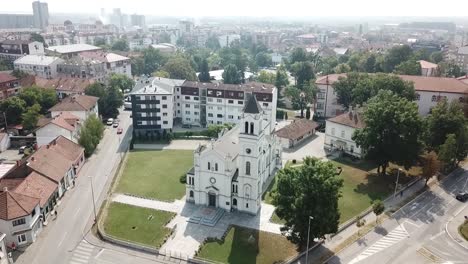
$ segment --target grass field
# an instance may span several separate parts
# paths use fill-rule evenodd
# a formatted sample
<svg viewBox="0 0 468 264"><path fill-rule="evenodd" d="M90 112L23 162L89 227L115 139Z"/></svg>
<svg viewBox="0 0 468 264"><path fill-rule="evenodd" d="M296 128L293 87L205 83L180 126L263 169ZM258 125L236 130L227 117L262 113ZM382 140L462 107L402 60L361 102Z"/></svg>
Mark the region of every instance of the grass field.
<svg viewBox="0 0 468 264"><path fill-rule="evenodd" d="M186 174L193 164L193 151L187 150L163 150L159 151L155 150L153 151L134 151L130 152L122 175L117 185L116 192L123 193L127 193L159 200L167 201L171 201L182 198L185 193L185 185L179 182L180 176Z"/></svg>
<svg viewBox="0 0 468 264"><path fill-rule="evenodd" d="M109 205L106 217L104 223L104 229L106 233L117 238L146 245L151 247L155 247L159 248L170 233L172 231L164 226L176 215L173 213L167 212L117 203L114 202Z"/></svg>
<svg viewBox="0 0 468 264"><path fill-rule="evenodd" d="M466 222L460 226L459 229L460 234L468 241L468 221L464 221Z"/></svg>
<svg viewBox="0 0 468 264"><path fill-rule="evenodd" d="M394 189L396 180L396 167L391 165L388 171L387 176L380 176L376 174L376 166L370 163L363 161L353 162L347 159L340 159L332 161L336 166L343 169L341 176L344 180L344 184L342 190L342 196L339 200L339 207L341 214L340 223L346 222L370 206L374 200L379 199L383 200L391 194ZM410 181L416 175L420 175L420 168L415 167L407 171L403 171L400 175L399 183L404 184ZM264 202L271 203L272 201L271 193L276 187L277 182L273 181L263 198ZM281 223L281 220L274 213L271 220L276 223Z"/></svg>
<svg viewBox="0 0 468 264"><path fill-rule="evenodd" d="M265 263L263 264L279 263L297 254L295 245L290 242L283 236L251 229L233 226L229 231L224 241L209 242L203 245L197 257L224 263L241 264Z"/></svg>

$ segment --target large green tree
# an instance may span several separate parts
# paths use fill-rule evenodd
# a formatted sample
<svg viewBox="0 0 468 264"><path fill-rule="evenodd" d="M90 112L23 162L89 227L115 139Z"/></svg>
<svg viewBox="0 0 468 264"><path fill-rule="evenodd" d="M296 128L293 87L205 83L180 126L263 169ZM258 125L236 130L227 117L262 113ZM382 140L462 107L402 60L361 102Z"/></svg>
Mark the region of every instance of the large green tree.
<svg viewBox="0 0 468 264"><path fill-rule="evenodd" d="M276 74L271 72L268 72L264 70L261 70L256 78L257 81L259 82L271 84L274 84L276 80Z"/></svg>
<svg viewBox="0 0 468 264"><path fill-rule="evenodd" d="M163 70L169 73L171 79L181 79L186 80L193 81L197 80L196 72L193 69L189 60L181 56L176 56L171 58L170 58L166 64L164 65Z"/></svg>
<svg viewBox="0 0 468 264"><path fill-rule="evenodd" d="M301 88L309 82L310 82L310 80L315 78L314 70L312 65L310 62L306 61L307 62L297 62L291 65L291 72L292 74L295 78L297 87Z"/></svg>
<svg viewBox="0 0 468 264"><path fill-rule="evenodd" d="M383 90L368 101L364 114L365 127L356 130L352 138L362 149L368 159L373 160L377 163L379 173L385 174L390 162L409 168L414 164L422 149L422 142L423 122L418 112L418 108L417 104L387 90Z"/></svg>
<svg viewBox="0 0 468 264"><path fill-rule="evenodd" d="M132 90L135 84L134 80L126 75L124 74L112 74L110 77L109 81L109 85L110 87L114 87L123 92L128 89L128 90Z"/></svg>
<svg viewBox="0 0 468 264"><path fill-rule="evenodd" d="M200 82L209 82L211 81L211 77L210 76L208 63L207 59L203 59L201 66L201 70L199 74L198 78Z"/></svg>
<svg viewBox="0 0 468 264"><path fill-rule="evenodd" d="M279 89L281 89L289 85L289 78L285 68L284 67L280 67L277 71L276 73L275 82L275 86Z"/></svg>
<svg viewBox="0 0 468 264"><path fill-rule="evenodd" d="M26 102L22 99L20 97L14 96L8 98L0 103L0 110L5 113L6 118L9 125L16 124L20 124L22 120L22 114L25 112L26 108Z"/></svg>
<svg viewBox="0 0 468 264"><path fill-rule="evenodd" d="M414 75L418 76L421 75L421 70L422 70L419 62L415 60L408 60L406 61L405 61L396 66L394 71L396 74L409 75Z"/></svg>
<svg viewBox="0 0 468 264"><path fill-rule="evenodd" d="M455 167L455 166L457 159L457 146L456 135L454 134L448 134L445 141L440 147L438 156L440 161L442 162L445 169L449 169Z"/></svg>
<svg viewBox="0 0 468 264"><path fill-rule="evenodd" d="M99 114L105 117L116 117L118 114L118 108L123 105L123 95L119 87L113 86L106 87L102 84L98 83L94 83L85 89L85 94L87 95L94 96L99 98L98 102Z"/></svg>
<svg viewBox="0 0 468 264"><path fill-rule="evenodd" d="M265 52L260 52L256 54L255 59L256 65L260 67L268 67L272 65L272 56Z"/></svg>
<svg viewBox="0 0 468 264"><path fill-rule="evenodd" d="M305 50L303 48L297 47L298 48L294 48L294 49L291 53L290 57L289 58L289 62L291 65L297 62L303 62L307 61L307 54Z"/></svg>
<svg viewBox="0 0 468 264"><path fill-rule="evenodd" d="M222 75L223 79L223 82L226 84L238 84L242 83L242 79L243 79L236 65L232 64L226 66Z"/></svg>
<svg viewBox="0 0 468 264"><path fill-rule="evenodd" d="M22 122L23 128L29 131L34 129L35 128L40 117L41 106L39 104L35 104L25 110L27 111L22 114Z"/></svg>
<svg viewBox="0 0 468 264"><path fill-rule="evenodd" d="M276 207L276 214L285 221L285 225L281 229L291 241L302 246L306 245L307 241L309 217L314 217L310 222L310 238L323 238L326 234L335 233L338 229L340 214L338 207L338 200L341 195L341 189L343 185L343 179L338 176L337 169L330 161L322 161L316 158L306 157L302 166L298 167L285 167L276 174L278 184L276 189L273 193L273 202Z"/></svg>
<svg viewBox="0 0 468 264"><path fill-rule="evenodd" d="M129 51L129 47L128 42L126 39L122 38L114 42L111 47L112 50L121 51Z"/></svg>
<svg viewBox="0 0 468 264"><path fill-rule="evenodd" d="M415 100L415 94L414 85L410 82L405 81L395 75L378 73L370 75L365 73L353 73L348 73L346 77L339 77L338 81L333 84L333 87L337 95L337 101L347 109L351 106L362 105L370 98L376 95L379 91L384 90L392 91L396 94L409 100Z"/></svg>
<svg viewBox="0 0 468 264"><path fill-rule="evenodd" d="M160 69L168 60L167 56L162 54L159 50L155 49L151 46L142 50L142 57L133 58L131 62L132 62L132 75L139 75L143 74L150 75L154 72Z"/></svg>
<svg viewBox="0 0 468 264"><path fill-rule="evenodd" d="M94 151L102 138L105 129L103 123L94 115L90 115L92 116L88 117L81 128L78 142L85 150L85 154L88 158Z"/></svg>
<svg viewBox="0 0 468 264"><path fill-rule="evenodd" d="M298 109L301 110L301 116L303 119L304 115L304 110L308 105L312 104L316 94L317 90L316 85L312 82L311 82L306 85L304 85L303 89L300 89L294 86L290 86L286 88L285 93L285 95L289 97L291 100L294 109Z"/></svg>
<svg viewBox="0 0 468 264"><path fill-rule="evenodd" d="M413 53L411 49L408 45L403 45L399 46L396 46L390 49L387 53L384 58L383 65L383 70L386 72L393 72L396 66L403 62L408 60L412 57Z"/></svg>
<svg viewBox="0 0 468 264"><path fill-rule="evenodd" d="M32 86L28 87L24 87L19 94L19 97L25 101L26 107L30 107L36 104L39 104L41 108L40 111L42 114L46 114L51 107L55 105L58 101L56 93L54 89L44 88L36 86Z"/></svg>

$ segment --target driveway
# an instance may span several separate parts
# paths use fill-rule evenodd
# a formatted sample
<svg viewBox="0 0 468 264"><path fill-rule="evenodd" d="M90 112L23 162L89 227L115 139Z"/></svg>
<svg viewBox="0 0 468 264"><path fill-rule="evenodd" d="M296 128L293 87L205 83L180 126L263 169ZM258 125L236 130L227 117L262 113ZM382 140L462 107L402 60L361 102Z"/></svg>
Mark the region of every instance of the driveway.
<svg viewBox="0 0 468 264"><path fill-rule="evenodd" d="M327 156L323 147L324 145L324 140L325 136L324 133L317 132L314 136L302 142L298 145L291 149L283 149L283 156L282 158L284 162L291 160L301 160L307 156L317 157L318 158L323 158Z"/></svg>

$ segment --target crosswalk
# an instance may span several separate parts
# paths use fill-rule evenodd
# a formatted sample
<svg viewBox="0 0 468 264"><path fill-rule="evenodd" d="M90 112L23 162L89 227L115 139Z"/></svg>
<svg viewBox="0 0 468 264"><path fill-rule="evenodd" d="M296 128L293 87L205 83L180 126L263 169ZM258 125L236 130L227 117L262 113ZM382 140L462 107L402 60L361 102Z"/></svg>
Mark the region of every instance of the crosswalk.
<svg viewBox="0 0 468 264"><path fill-rule="evenodd" d="M95 248L95 246L94 246L83 240L82 240L78 246L77 246L73 252L73 254L69 264L85 264L90 263L90 258Z"/></svg>
<svg viewBox="0 0 468 264"><path fill-rule="evenodd" d="M370 256L379 252L387 248L408 237L408 233L404 227L403 225L399 225L399 226L386 235L380 239L375 243L369 247L359 255L355 258L348 263L350 264L354 264L359 262Z"/></svg>

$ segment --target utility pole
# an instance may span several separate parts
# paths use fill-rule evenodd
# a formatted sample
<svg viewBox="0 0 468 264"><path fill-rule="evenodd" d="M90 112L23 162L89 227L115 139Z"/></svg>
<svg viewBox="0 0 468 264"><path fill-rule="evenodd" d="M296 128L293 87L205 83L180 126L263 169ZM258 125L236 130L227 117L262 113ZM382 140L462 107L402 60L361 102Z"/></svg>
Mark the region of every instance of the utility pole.
<svg viewBox="0 0 468 264"><path fill-rule="evenodd" d="M87 177L90 179L91 189L92 198L94 213L94 224L95 224L97 220L96 207L95 202L94 191L92 177L90 176Z"/></svg>
<svg viewBox="0 0 468 264"><path fill-rule="evenodd" d="M401 170L401 168L398 168L397 177L396 183L395 186L394 194L394 198L396 197L396 193L398 185L400 172Z"/></svg>
<svg viewBox="0 0 468 264"><path fill-rule="evenodd" d="M307 241L306 256L306 262L304 263L308 264L308 259L309 247L310 231L310 224L311 220L315 219L311 216L309 216L308 223L308 230Z"/></svg>

